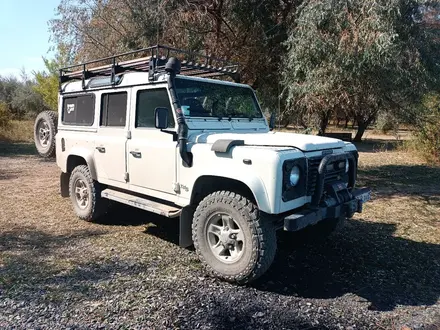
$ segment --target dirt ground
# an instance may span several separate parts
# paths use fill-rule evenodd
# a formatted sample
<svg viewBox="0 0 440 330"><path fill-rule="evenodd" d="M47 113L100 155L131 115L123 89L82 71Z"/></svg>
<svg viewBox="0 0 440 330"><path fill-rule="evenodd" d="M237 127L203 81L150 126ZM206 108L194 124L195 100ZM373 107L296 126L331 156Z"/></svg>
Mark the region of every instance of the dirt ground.
<svg viewBox="0 0 440 330"><path fill-rule="evenodd" d="M33 146L28 144L0 144L0 328L77 329L87 328L194 329L440 329L440 168L429 166L415 156L394 149L394 144L381 142L359 144L360 158L359 184L373 187L373 201L366 206L363 213L348 221L342 231L322 243L304 240L301 233L280 236L278 255L270 271L252 286L235 286L207 277L192 250L177 247L177 222L131 208L122 208L106 216L97 223L82 222L73 215L70 202L59 195L59 171L54 161L45 161L35 156Z"/></svg>

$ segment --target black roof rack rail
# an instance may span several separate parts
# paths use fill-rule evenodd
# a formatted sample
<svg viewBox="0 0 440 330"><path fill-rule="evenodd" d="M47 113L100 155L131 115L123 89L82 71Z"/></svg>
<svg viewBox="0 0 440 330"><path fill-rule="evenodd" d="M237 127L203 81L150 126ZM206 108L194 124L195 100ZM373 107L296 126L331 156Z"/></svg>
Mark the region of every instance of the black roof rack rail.
<svg viewBox="0 0 440 330"><path fill-rule="evenodd" d="M111 86L117 83L116 76L125 72L149 72L149 81L154 81L156 73L165 72L165 64L170 57L177 57L181 62L181 70L180 74L190 76L196 76L208 78L214 78L222 76L228 76L238 83L239 79L239 64L235 62L230 62L226 60L217 58L211 56L161 45L157 45L151 47L140 49L95 60L66 67L59 70L59 87L62 92L62 84L72 80L82 80L82 89L86 89L85 80L95 77L109 77Z"/></svg>

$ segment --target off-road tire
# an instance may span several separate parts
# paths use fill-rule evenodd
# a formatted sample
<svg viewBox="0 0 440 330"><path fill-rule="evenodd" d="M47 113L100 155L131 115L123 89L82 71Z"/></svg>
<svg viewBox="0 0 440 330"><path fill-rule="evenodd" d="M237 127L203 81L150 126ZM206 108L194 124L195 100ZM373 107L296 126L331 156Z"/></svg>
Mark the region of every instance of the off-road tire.
<svg viewBox="0 0 440 330"><path fill-rule="evenodd" d="M37 117L34 124L34 141L38 154L42 157L47 158L51 158L55 156L56 148L55 142L55 138L57 131L58 116L56 112L52 111L42 111ZM44 129L44 133L40 130Z"/></svg>
<svg viewBox="0 0 440 330"><path fill-rule="evenodd" d="M103 189L102 185L93 179L87 165L80 165L75 167L70 176L69 183L69 193L73 208L77 216L81 219L87 221L93 221L102 215L105 214L108 208L108 200L101 197L101 193ZM75 191L77 180L82 180L86 186L89 198L88 204L85 208L81 208L78 203Z"/></svg>
<svg viewBox="0 0 440 330"><path fill-rule="evenodd" d="M274 259L276 252L276 232L272 223L261 213L253 202L246 198L233 192L225 191L218 191L209 195L202 200L195 211L192 227L192 233L194 245L197 254L202 263L209 273L214 276L223 280L240 284L244 284L252 282L262 275L268 270ZM243 253L242 257L232 264L226 264L219 260L212 252L206 237L205 227L208 219L217 212L226 213L232 217L239 225L243 232L245 239Z"/></svg>

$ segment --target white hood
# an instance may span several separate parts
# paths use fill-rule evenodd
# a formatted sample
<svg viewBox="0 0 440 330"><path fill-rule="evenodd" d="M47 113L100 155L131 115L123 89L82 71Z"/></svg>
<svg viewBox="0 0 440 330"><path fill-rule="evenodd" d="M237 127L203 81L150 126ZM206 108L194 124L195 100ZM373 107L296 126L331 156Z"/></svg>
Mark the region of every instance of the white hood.
<svg viewBox="0 0 440 330"><path fill-rule="evenodd" d="M279 132L257 133L216 133L211 133L192 134L188 139L189 142L202 143L207 143L212 144L218 140L222 139L229 140L244 140L245 145L284 147L294 147L306 152L327 149L340 148L344 147L344 142L337 139L310 135Z"/></svg>

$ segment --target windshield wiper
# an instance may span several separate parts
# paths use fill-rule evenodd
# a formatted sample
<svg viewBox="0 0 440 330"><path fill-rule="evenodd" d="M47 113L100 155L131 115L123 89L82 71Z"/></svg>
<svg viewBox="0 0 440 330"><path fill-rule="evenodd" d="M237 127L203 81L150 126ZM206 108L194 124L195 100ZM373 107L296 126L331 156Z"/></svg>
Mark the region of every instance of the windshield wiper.
<svg viewBox="0 0 440 330"><path fill-rule="evenodd" d="M233 117L234 119L234 117L237 118L242 118L243 116L243 114L235 112L230 112L232 113L228 113L228 120L231 121Z"/></svg>

